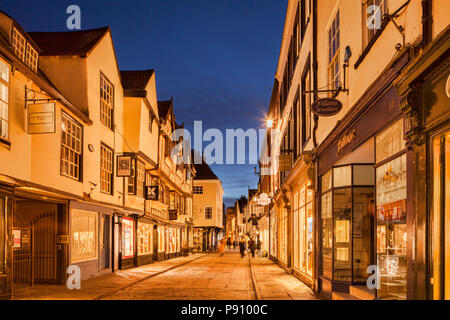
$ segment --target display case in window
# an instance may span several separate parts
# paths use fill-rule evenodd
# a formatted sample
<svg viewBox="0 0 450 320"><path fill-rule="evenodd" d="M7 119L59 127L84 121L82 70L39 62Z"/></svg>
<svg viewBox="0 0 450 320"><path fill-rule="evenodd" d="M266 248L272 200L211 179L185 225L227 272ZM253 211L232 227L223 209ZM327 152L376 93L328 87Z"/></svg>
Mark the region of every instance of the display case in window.
<svg viewBox="0 0 450 320"><path fill-rule="evenodd" d="M138 255L147 255L152 254L152 243L153 225L145 223L139 223L138 228L137 236L138 242Z"/></svg>
<svg viewBox="0 0 450 320"><path fill-rule="evenodd" d="M125 218L124 216L122 219L122 259L125 259L134 257L134 220L130 218Z"/></svg>

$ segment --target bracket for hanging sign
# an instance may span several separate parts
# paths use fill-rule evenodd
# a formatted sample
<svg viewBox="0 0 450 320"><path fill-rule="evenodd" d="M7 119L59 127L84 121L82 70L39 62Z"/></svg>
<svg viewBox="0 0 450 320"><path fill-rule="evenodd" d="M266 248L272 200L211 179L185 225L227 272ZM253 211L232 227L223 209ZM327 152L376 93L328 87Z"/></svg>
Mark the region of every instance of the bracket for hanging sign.
<svg viewBox="0 0 450 320"><path fill-rule="evenodd" d="M34 103L38 102L45 102L49 103L52 101L59 101L62 99L58 98L54 98L44 92L40 92L29 88L26 86L25 87L25 109L27 109L27 106L29 102L36 104ZM49 98L45 98L37 99L35 98L36 94L47 96Z"/></svg>

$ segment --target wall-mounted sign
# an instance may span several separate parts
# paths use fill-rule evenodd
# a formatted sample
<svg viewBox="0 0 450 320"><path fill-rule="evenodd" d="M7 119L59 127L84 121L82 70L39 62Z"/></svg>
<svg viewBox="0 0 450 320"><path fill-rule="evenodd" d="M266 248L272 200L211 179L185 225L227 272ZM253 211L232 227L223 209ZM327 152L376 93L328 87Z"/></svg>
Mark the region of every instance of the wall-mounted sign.
<svg viewBox="0 0 450 320"><path fill-rule="evenodd" d="M330 98L322 98L324 99L319 99L317 100L313 103L311 108L312 112L318 116L327 117L333 116L337 114L341 111L343 106L341 102L339 100Z"/></svg>
<svg viewBox="0 0 450 320"><path fill-rule="evenodd" d="M271 203L271 199L269 197L266 193L262 193L257 199L257 203L261 206L269 205Z"/></svg>
<svg viewBox="0 0 450 320"><path fill-rule="evenodd" d="M282 171L290 171L292 167L292 156L289 154L284 154L279 156L279 170Z"/></svg>
<svg viewBox="0 0 450 320"><path fill-rule="evenodd" d="M55 103L48 103L46 104L27 104L27 118L28 134L34 134L55 133Z"/></svg>
<svg viewBox="0 0 450 320"><path fill-rule="evenodd" d="M159 187L157 186L145 186L145 198L146 200L150 200L157 201L159 198Z"/></svg>
<svg viewBox="0 0 450 320"><path fill-rule="evenodd" d="M178 210L174 209L176 210L169 210L169 220L177 220L178 218Z"/></svg>
<svg viewBox="0 0 450 320"><path fill-rule="evenodd" d="M57 235L57 238L56 243L59 244L69 244L69 236L67 235Z"/></svg>
<svg viewBox="0 0 450 320"><path fill-rule="evenodd" d="M117 177L129 177L133 176L133 169L132 165L133 157L130 155L120 155L118 156L117 157Z"/></svg>
<svg viewBox="0 0 450 320"><path fill-rule="evenodd" d="M13 248L18 249L16 248L21 248L21 230L16 230L18 229L14 230L13 231Z"/></svg>
<svg viewBox="0 0 450 320"><path fill-rule="evenodd" d="M339 155L345 147L354 141L356 137L356 131L355 129L347 133L338 141L337 145L338 151L337 149L337 154Z"/></svg>

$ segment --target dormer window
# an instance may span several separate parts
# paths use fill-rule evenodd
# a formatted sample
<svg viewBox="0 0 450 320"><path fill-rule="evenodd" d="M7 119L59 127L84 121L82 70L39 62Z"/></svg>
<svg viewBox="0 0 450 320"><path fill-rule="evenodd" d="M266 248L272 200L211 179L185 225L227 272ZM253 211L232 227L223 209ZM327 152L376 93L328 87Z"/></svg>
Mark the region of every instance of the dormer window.
<svg viewBox="0 0 450 320"><path fill-rule="evenodd" d="M27 42L24 36L15 28L13 28L12 35L12 48L15 54L24 62L35 72L37 72L38 66L38 53L29 42Z"/></svg>
<svg viewBox="0 0 450 320"><path fill-rule="evenodd" d="M38 60L38 54L36 50L29 44L31 43L27 43L26 56L25 63L35 72L37 72Z"/></svg>

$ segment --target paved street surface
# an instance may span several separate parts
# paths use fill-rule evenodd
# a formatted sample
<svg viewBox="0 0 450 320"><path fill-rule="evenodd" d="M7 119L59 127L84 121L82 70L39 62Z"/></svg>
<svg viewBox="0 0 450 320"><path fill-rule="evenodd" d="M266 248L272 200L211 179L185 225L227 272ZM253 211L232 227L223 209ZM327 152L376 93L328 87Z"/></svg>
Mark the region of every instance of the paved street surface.
<svg viewBox="0 0 450 320"><path fill-rule="evenodd" d="M227 252L222 256L215 254L197 254L156 263L146 266L118 272L83 281L81 290L69 290L64 286L41 286L21 292L16 295L15 299L78 299L89 300L93 299L112 300L231 300L278 299L289 300L294 299L309 300L316 299L309 288L266 258L260 258L252 259L253 278L256 279L254 287L248 256L242 259L237 252Z"/></svg>

